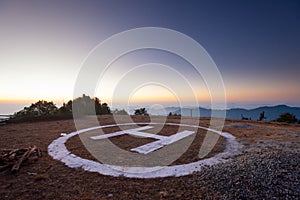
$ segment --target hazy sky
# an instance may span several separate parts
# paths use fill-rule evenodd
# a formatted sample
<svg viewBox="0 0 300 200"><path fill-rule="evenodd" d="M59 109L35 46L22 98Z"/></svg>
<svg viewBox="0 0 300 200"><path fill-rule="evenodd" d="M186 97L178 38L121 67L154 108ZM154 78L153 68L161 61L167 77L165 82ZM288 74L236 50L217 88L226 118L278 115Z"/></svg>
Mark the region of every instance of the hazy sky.
<svg viewBox="0 0 300 200"><path fill-rule="evenodd" d="M169 28L184 33L199 42L207 51L213 59L221 72L225 85L229 105L270 104L286 104L300 106L299 76L300 72L300 1L296 0L278 1L273 0L215 1L153 1L140 0L74 1L54 1L0 0L0 102L5 103L18 102L30 102L40 99L59 101L72 99L74 84L83 60L96 45L112 35L129 29L148 26ZM163 60L158 58L159 52L150 52L159 62L171 64L166 55ZM148 86L133 95L138 99L143 100L142 94L147 95ZM107 92L98 95L100 99L108 100ZM209 96L199 100L209 101ZM172 97L166 95L165 100ZM187 67L183 64L181 68Z"/></svg>

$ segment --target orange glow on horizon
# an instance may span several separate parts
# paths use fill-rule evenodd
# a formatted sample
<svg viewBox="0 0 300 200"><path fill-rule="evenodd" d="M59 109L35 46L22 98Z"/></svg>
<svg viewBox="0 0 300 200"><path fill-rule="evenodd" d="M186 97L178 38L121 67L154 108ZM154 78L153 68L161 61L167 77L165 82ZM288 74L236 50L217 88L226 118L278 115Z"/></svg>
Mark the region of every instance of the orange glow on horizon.
<svg viewBox="0 0 300 200"><path fill-rule="evenodd" d="M3 104L31 104L37 102L41 100L44 100L50 102L58 103L60 104L64 102L68 102L70 100L54 99L47 99L43 98L37 99L6 99L2 98L1 100L0 98L0 103Z"/></svg>
<svg viewBox="0 0 300 200"><path fill-rule="evenodd" d="M265 88L261 88L257 89L253 89L235 90L231 89L226 91L226 98L227 102L241 102L250 103L248 102L257 103L261 102L264 103L275 103L290 102L292 97L296 101L299 98L299 94L295 92L291 95L292 92L289 90L265 90ZM160 102L172 104L176 104L180 101L185 103L194 101L194 99L191 95L182 97L178 97L169 91L164 89L152 91L146 89L139 90L135 93L128 99L124 98L115 98L112 102L112 99L105 97L97 96L103 104L105 102L109 104L116 103L124 104L131 103L156 103ZM34 103L40 100L51 101L55 103L60 105L64 102L66 103L74 98L17 98L11 98L0 97L0 104L29 104ZM211 98L208 93L203 92L196 94L196 98L198 102L210 102ZM94 96L90 96L91 98Z"/></svg>

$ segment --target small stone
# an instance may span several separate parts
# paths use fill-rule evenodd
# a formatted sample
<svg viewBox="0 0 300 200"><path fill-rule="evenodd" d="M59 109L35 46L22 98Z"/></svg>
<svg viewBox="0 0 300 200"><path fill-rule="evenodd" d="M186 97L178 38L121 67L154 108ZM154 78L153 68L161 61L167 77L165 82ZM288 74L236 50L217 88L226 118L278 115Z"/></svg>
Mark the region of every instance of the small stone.
<svg viewBox="0 0 300 200"><path fill-rule="evenodd" d="M110 197L113 197L113 194L111 193L106 196Z"/></svg>
<svg viewBox="0 0 300 200"><path fill-rule="evenodd" d="M166 197L168 194L168 192L166 191L160 191L159 193L161 197Z"/></svg>

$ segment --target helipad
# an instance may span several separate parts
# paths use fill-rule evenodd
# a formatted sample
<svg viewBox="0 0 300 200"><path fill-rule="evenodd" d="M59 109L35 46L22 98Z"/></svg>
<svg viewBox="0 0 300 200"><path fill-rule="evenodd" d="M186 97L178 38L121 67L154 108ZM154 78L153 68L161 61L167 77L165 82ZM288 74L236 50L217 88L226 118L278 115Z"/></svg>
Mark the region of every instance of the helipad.
<svg viewBox="0 0 300 200"><path fill-rule="evenodd" d="M141 123L132 123L114 124L83 129L66 135L55 140L48 146L48 153L55 159L65 163L68 167L75 168L82 168L87 171L93 172L97 172L104 175L117 176L121 176L137 178L150 178L174 176L184 176L200 170L205 166L208 166L227 161L226 160L230 157L239 153L241 149L242 145L237 142L234 136L229 133L218 131L200 126L194 126L185 124L165 123ZM175 143L180 140L194 134L196 132L185 130L169 136L164 136L148 133L147 130L152 128L155 125L166 125L186 127L190 127L207 130L218 134L226 139L226 147L224 151L212 157L194 162L180 165L147 167L132 167L112 165L106 164L82 158L70 152L67 148L65 144L71 137L93 130L108 128L108 127L136 125L148 125L137 128L119 131L103 135L94 136L89 139L94 140L100 140L121 135L127 134L139 137L154 138L156 139L156 141L137 147L131 149L132 152L136 152L142 154L148 154L170 144Z"/></svg>

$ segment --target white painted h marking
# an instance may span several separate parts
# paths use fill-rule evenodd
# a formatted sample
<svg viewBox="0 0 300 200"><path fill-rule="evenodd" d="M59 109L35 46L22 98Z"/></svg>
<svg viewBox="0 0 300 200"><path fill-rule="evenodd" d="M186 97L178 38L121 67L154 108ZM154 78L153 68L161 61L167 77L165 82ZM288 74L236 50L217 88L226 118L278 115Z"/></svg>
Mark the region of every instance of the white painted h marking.
<svg viewBox="0 0 300 200"><path fill-rule="evenodd" d="M131 151L134 151L143 154L147 154L154 151L159 149L165 146L173 143L191 135L195 133L194 131L188 131L186 130L175 134L170 136L164 136L148 133L142 132L140 131L145 130L153 128L152 126L144 126L138 128L115 132L113 133L96 136L91 137L91 139L96 140L108 138L122 135L127 134L141 137L158 139L158 141L155 141L141 146L136 148L131 149Z"/></svg>

